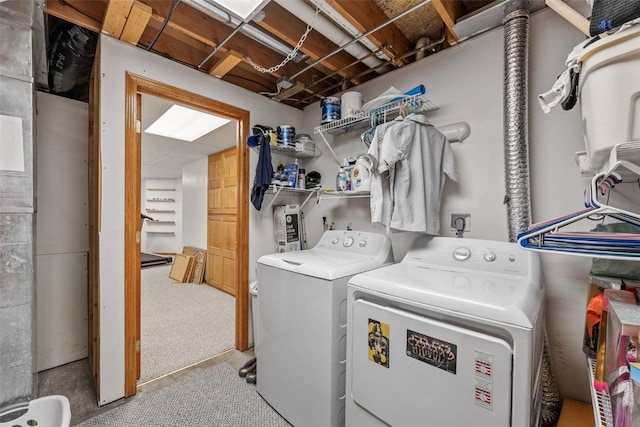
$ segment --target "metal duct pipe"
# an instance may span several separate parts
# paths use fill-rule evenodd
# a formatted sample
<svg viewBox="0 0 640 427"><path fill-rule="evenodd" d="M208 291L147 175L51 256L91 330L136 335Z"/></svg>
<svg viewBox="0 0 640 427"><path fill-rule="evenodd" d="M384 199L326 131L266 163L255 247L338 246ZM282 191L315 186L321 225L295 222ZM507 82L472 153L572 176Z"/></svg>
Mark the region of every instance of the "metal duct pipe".
<svg viewBox="0 0 640 427"><path fill-rule="evenodd" d="M526 230L531 222L529 169L528 152L528 45L529 13L526 7L529 3L525 0L516 0L503 20L505 57L504 64L504 137L505 183L506 192L504 202L507 206L508 227L509 241L516 242L518 232ZM545 327L544 342L541 366L541 403L540 426L547 427L555 425L560 415L560 398L553 372L548 339Z"/></svg>
<svg viewBox="0 0 640 427"><path fill-rule="evenodd" d="M531 218L529 184L528 138L528 98L527 94L528 78L528 40L529 14L526 9L519 9L508 14L504 19L504 47L505 51L504 68L504 98L503 102L504 132L505 185L506 193L504 202L507 206L508 234L510 242L515 242L518 233L527 229Z"/></svg>
<svg viewBox="0 0 640 427"><path fill-rule="evenodd" d="M314 29L337 45L341 46L351 41L354 38L348 36L329 20L319 13L314 23ZM273 0L277 3L298 17L299 19L308 24L313 20L315 10L302 0ZM379 65L382 61L374 57L368 56L372 51L359 44L353 44L343 49L356 58L361 59L364 64L371 68Z"/></svg>

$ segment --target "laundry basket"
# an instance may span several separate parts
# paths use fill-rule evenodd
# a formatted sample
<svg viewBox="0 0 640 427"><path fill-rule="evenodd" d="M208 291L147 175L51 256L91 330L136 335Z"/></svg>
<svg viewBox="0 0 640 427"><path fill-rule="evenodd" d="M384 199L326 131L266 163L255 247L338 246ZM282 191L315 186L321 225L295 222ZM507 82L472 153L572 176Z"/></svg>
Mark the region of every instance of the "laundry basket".
<svg viewBox="0 0 640 427"><path fill-rule="evenodd" d="M42 427L69 427L71 418L71 413L69 401L65 396L59 395L52 395L32 400L28 402L16 404L0 410L0 427L29 427L33 426Z"/></svg>

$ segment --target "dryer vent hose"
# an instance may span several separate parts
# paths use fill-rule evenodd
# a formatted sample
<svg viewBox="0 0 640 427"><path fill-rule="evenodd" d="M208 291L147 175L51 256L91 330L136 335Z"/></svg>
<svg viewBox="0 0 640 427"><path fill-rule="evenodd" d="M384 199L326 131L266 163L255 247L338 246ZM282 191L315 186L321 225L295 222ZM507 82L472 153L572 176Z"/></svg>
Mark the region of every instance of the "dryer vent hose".
<svg viewBox="0 0 640 427"><path fill-rule="evenodd" d="M505 202L507 210L509 241L515 242L518 233L526 230L531 222L529 170L528 151L528 44L529 14L526 0L515 0L512 5L512 11L503 18L504 30L504 144L505 172ZM548 339L545 327L541 378L542 386L540 426L545 427L554 426L559 418L560 412L560 398L553 373Z"/></svg>

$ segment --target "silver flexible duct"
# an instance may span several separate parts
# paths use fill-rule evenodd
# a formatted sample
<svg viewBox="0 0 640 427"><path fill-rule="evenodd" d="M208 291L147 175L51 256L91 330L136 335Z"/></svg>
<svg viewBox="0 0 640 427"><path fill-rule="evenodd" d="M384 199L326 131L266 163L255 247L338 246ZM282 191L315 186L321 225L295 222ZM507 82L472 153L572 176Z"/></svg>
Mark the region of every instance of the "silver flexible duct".
<svg viewBox="0 0 640 427"><path fill-rule="evenodd" d="M528 146L528 47L529 13L526 9L527 1L516 1L512 12L508 13L503 20L505 57L504 66L504 120L505 202L507 209L509 241L516 242L518 232L526 230L531 222ZM541 374L542 389L541 402L541 411L539 425L545 427L555 425L560 415L560 398L553 373L548 340L545 327Z"/></svg>
<svg viewBox="0 0 640 427"><path fill-rule="evenodd" d="M518 232L526 230L530 223L531 213L530 209L528 143L528 99L527 95L528 77L528 37L529 15L527 9L520 9L508 14L504 19L504 45L505 50L504 73L504 139L505 187L506 193L504 202L507 206L508 231L509 241L515 242Z"/></svg>

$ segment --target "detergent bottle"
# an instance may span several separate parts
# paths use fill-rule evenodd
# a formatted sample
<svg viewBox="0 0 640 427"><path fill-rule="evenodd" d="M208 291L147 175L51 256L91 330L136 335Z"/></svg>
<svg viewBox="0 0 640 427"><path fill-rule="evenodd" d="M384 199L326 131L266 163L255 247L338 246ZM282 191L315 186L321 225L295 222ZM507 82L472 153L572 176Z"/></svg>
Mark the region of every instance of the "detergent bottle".
<svg viewBox="0 0 640 427"><path fill-rule="evenodd" d="M369 191L371 187L371 171L373 163L371 157L367 154L358 157L352 171L352 189L355 191Z"/></svg>

